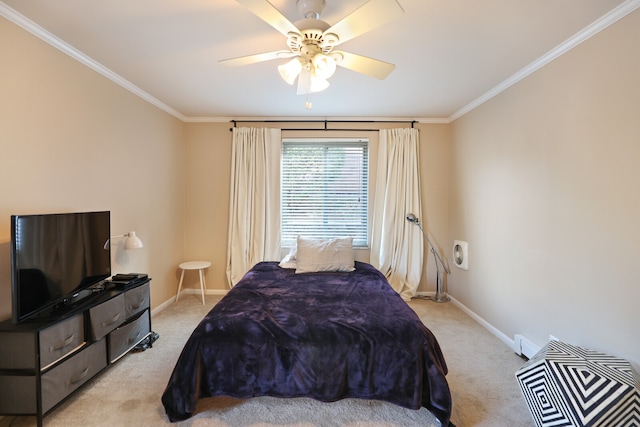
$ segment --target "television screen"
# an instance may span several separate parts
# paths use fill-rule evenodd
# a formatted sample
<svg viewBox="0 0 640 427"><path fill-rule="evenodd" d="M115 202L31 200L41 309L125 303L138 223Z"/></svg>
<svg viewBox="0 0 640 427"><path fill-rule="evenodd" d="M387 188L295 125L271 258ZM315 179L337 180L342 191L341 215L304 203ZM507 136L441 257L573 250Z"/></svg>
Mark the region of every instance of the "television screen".
<svg viewBox="0 0 640 427"><path fill-rule="evenodd" d="M27 319L49 308L54 308L74 300L85 289L111 276L111 262L110 245L104 245L110 237L110 211L98 212L31 215L15 215L11 217L12 236L11 257L12 263L13 321L19 322Z"/></svg>

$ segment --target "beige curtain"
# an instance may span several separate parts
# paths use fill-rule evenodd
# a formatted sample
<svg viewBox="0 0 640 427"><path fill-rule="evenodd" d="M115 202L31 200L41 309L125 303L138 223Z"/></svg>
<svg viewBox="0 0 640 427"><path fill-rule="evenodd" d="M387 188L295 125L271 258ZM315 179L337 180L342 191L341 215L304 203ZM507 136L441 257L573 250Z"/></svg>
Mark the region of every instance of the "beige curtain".
<svg viewBox="0 0 640 427"><path fill-rule="evenodd" d="M419 162L419 133L417 129L380 129L376 190L374 200L371 251L371 263L385 274L391 285L406 301L415 296L422 275L423 249L422 233L415 233L414 225L406 220L407 213L412 213L421 218Z"/></svg>
<svg viewBox="0 0 640 427"><path fill-rule="evenodd" d="M258 128L233 128L233 136L229 226L227 260L227 277L230 287L234 287L250 268L260 261L278 261L280 256L280 177L281 133L280 129Z"/></svg>

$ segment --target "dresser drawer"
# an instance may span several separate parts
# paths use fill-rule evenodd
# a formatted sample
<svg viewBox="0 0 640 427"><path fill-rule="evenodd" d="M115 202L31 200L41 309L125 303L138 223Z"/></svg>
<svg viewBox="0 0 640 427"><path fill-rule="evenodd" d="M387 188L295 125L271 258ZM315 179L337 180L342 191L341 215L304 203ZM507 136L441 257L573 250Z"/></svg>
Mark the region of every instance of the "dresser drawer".
<svg viewBox="0 0 640 427"><path fill-rule="evenodd" d="M36 358L37 352L36 344L37 340L34 336L34 332L11 332L9 333L0 333L0 370L5 369L22 369L35 370L39 369Z"/></svg>
<svg viewBox="0 0 640 427"><path fill-rule="evenodd" d="M99 305L94 307L89 310L90 322L92 330L92 338L95 340L99 340L121 324L126 320L125 307L125 301L124 294L121 293L115 297Z"/></svg>
<svg viewBox="0 0 640 427"><path fill-rule="evenodd" d="M29 414L33 413L37 410L36 401L36 376L6 375L0 375L0 413L5 414Z"/></svg>
<svg viewBox="0 0 640 427"><path fill-rule="evenodd" d="M144 311L138 318L118 328L109 334L109 359L110 363L114 362L119 358L126 353L141 341L150 333L150 324L148 311Z"/></svg>
<svg viewBox="0 0 640 427"><path fill-rule="evenodd" d="M40 369L44 370L49 366L79 348L85 343L84 334L84 318L82 314L78 314L70 318L60 322L41 331L39 335L40 357Z"/></svg>
<svg viewBox="0 0 640 427"><path fill-rule="evenodd" d="M150 307L150 301L149 282L145 283L145 284L129 290L125 292L125 303L126 317L129 318L141 312Z"/></svg>
<svg viewBox="0 0 640 427"><path fill-rule="evenodd" d="M42 395L42 409L44 414L68 395L89 380L107 366L106 353L106 339L102 339L87 347L69 359L62 363L43 375L41 379Z"/></svg>

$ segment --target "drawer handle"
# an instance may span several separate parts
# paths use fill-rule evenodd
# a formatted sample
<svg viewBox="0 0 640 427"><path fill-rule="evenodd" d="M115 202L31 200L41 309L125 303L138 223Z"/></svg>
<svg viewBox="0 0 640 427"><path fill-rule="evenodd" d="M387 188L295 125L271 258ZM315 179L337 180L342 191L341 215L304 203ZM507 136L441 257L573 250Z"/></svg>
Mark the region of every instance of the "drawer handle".
<svg viewBox="0 0 640 427"><path fill-rule="evenodd" d="M111 325L117 322L120 317L121 313L117 313L115 316L108 320L102 322L101 325L103 328Z"/></svg>
<svg viewBox="0 0 640 427"><path fill-rule="evenodd" d="M134 337L130 337L128 341L128 344L131 344L136 341L139 337L141 332L139 330L136 335Z"/></svg>
<svg viewBox="0 0 640 427"><path fill-rule="evenodd" d="M132 304L130 309L132 310L136 310L140 308L144 303L144 300L141 300L140 302L136 304Z"/></svg>
<svg viewBox="0 0 640 427"><path fill-rule="evenodd" d="M49 348L49 352L52 353L61 350L66 347L70 345L73 341L75 336L75 333L74 333L62 342L60 345L56 346L50 346Z"/></svg>
<svg viewBox="0 0 640 427"><path fill-rule="evenodd" d="M66 386L73 385L83 380L87 375L89 371L89 367L86 367L81 373L74 377L69 378L66 382Z"/></svg>

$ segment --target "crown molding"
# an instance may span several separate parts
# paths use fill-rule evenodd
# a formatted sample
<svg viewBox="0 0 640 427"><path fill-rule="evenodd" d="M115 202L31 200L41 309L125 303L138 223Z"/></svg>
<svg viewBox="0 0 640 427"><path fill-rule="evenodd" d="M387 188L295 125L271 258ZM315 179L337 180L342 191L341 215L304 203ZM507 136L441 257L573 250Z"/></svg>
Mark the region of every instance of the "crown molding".
<svg viewBox="0 0 640 427"><path fill-rule="evenodd" d="M0 1L0 15L76 60L153 105L179 119L185 122L187 118L179 112L146 92L85 54L49 32L37 24Z"/></svg>
<svg viewBox="0 0 640 427"><path fill-rule="evenodd" d="M623 3L606 14L538 59L473 101L462 108L453 114L448 119L450 123L481 105L540 69L549 63L611 25L640 7L640 0L628 0Z"/></svg>
<svg viewBox="0 0 640 427"><path fill-rule="evenodd" d="M245 117L237 116L235 117L187 117L184 121L188 123L212 123L231 122L236 120L262 122L265 121L275 122L308 121L319 121L324 120L329 121L340 121L387 122L414 122L420 124L447 124L451 122L446 118L423 118L401 117L346 117L342 116L338 117L320 116L301 116L279 117L261 116L263 117Z"/></svg>

